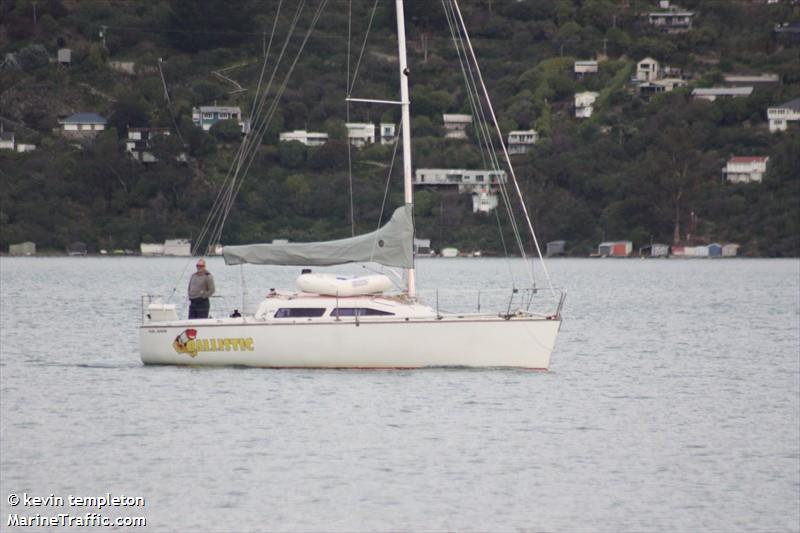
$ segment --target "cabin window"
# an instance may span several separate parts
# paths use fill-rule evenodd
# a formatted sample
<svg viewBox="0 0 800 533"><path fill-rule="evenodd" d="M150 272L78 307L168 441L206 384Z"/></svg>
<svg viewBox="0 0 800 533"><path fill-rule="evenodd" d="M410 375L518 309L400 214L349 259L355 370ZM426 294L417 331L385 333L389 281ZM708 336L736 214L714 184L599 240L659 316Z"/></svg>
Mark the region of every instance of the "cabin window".
<svg viewBox="0 0 800 533"><path fill-rule="evenodd" d="M331 316L338 317L367 316L393 316L395 313L369 308L338 308L331 311Z"/></svg>
<svg viewBox="0 0 800 533"><path fill-rule="evenodd" d="M301 308L279 308L275 313L274 318L298 318L321 317L325 312L326 308Z"/></svg>

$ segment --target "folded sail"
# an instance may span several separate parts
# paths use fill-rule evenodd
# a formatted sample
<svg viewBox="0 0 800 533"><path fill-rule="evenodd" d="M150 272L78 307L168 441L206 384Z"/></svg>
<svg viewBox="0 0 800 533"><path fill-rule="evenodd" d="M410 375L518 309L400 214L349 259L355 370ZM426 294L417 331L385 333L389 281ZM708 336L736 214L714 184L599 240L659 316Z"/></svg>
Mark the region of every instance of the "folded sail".
<svg viewBox="0 0 800 533"><path fill-rule="evenodd" d="M411 206L407 205L396 209L389 222L376 231L354 237L331 241L304 243L272 244L256 244L224 247L223 254L226 264L233 265L246 263L272 265L325 266L355 262L375 262L387 266L412 268L413 264L413 224Z"/></svg>

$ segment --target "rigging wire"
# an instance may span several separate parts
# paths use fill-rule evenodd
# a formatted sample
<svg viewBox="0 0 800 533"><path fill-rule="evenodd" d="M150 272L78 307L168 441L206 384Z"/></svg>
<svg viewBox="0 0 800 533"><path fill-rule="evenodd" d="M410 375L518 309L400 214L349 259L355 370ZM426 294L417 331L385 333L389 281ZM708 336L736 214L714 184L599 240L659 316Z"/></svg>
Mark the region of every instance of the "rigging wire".
<svg viewBox="0 0 800 533"><path fill-rule="evenodd" d="M498 134L501 147L510 171L511 176L532 238L544 273L551 292L555 297L555 291L544 260L538 240L535 234L531 220L521 191L507 150L493 108L489 99L487 90L475 55L469 37L457 0L452 0L456 12L465 37L475 70L481 85L493 123ZM531 274L533 277L534 266L531 262Z"/></svg>
<svg viewBox="0 0 800 533"><path fill-rule="evenodd" d="M351 144L349 140L349 131L346 126L350 123L350 102L348 98L350 97L350 69L352 30L352 0L348 0L348 29L346 82L345 91L346 95L345 102L346 112L345 114L346 118L345 127L347 131L346 136L348 168L349 203L351 232L351 236L355 236L354 192L353 187L352 162L352 151Z"/></svg>
<svg viewBox="0 0 800 533"><path fill-rule="evenodd" d="M475 118L476 134L482 159L485 167L498 171L501 167L497 158L491 134L488 129L486 117L477 88L477 84L468 59L461 33L458 29L455 20L455 15L452 9L452 4L442 0L443 5L448 22L467 90L467 94L470 107ZM518 246L524 259L525 254L520 233L504 181L498 179L498 185L514 236ZM495 210L495 215L509 273L513 284L516 285L515 278L502 229L499 210ZM485 163L488 156L490 163Z"/></svg>

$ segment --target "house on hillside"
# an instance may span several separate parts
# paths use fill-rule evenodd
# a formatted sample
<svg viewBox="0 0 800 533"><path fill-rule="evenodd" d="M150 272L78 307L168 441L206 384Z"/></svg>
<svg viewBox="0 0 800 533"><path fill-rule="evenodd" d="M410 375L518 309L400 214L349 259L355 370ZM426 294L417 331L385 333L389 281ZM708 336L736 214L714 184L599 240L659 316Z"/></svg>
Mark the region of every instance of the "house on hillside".
<svg viewBox="0 0 800 533"><path fill-rule="evenodd" d="M128 137L125 142L126 151L136 160L143 163L153 163L158 160L151 152L154 140L158 137L169 136L171 133L168 128L146 127L135 128L135 127L128 128Z"/></svg>
<svg viewBox="0 0 800 533"><path fill-rule="evenodd" d="M767 115L769 122L769 132L787 131L788 127L788 122L793 122L800 121L800 98L798 98L777 106L768 108Z"/></svg>
<svg viewBox="0 0 800 533"><path fill-rule="evenodd" d="M466 139L467 137L466 129L472 122L472 116L468 114L443 114L443 125L445 132L445 138L456 139Z"/></svg>
<svg viewBox="0 0 800 533"><path fill-rule="evenodd" d="M237 106L201 106L192 108L192 118L194 125L201 128L205 131L209 131L217 122L224 120L235 120L239 125L243 134L248 133L250 128L249 120L244 119L242 115L241 108Z"/></svg>
<svg viewBox="0 0 800 533"><path fill-rule="evenodd" d="M593 112L593 106L600 93L588 91L586 92L576 93L574 99L575 114L576 118L588 118L592 116Z"/></svg>
<svg viewBox="0 0 800 533"><path fill-rule="evenodd" d="M653 58L647 57L637 63L636 76L636 80L643 82L649 82L657 80L661 77L660 70L660 63Z"/></svg>
<svg viewBox="0 0 800 533"><path fill-rule="evenodd" d="M379 131L379 135L380 141L382 145L390 145L394 144L397 139L396 126L392 123L381 123L378 125Z"/></svg>
<svg viewBox="0 0 800 533"><path fill-rule="evenodd" d="M723 178L730 183L741 183L762 182L764 173L766 173L769 157L765 156L733 156L728 161L726 165L723 169Z"/></svg>
<svg viewBox="0 0 800 533"><path fill-rule="evenodd" d="M307 146L320 146L325 144L328 140L329 136L327 133L319 132L311 132L304 130L294 130L290 132L283 132L279 134L279 142L288 142L295 141Z"/></svg>
<svg viewBox="0 0 800 533"><path fill-rule="evenodd" d="M577 78L582 78L589 74L594 74L598 72L598 61L594 60L578 60L574 62L574 73Z"/></svg>
<svg viewBox="0 0 800 533"><path fill-rule="evenodd" d="M684 10L676 6L669 6L666 10L648 13L648 17L650 25L666 33L681 33L686 32L692 29L692 24L695 13L690 11Z"/></svg>
<svg viewBox="0 0 800 533"><path fill-rule="evenodd" d="M347 123L345 124L348 134L348 139L351 145L360 148L375 143L376 136L375 133L375 125L372 123Z"/></svg>
<svg viewBox="0 0 800 533"><path fill-rule="evenodd" d="M744 86L742 87L725 87L703 88L697 88L693 89L691 94L693 98L707 100L712 102L719 98L728 98L749 97L753 91L753 86Z"/></svg>
<svg viewBox="0 0 800 533"><path fill-rule="evenodd" d="M393 144L396 138L395 133L395 125L391 123L381 123L377 125L373 123L370 122L366 123L345 123L348 133L348 139L351 145L355 147L362 147L379 142L384 145Z"/></svg>
<svg viewBox="0 0 800 533"><path fill-rule="evenodd" d="M508 135L508 150L509 154L525 154L537 141L538 133L534 130L519 130L517 131L510 131Z"/></svg>
<svg viewBox="0 0 800 533"><path fill-rule="evenodd" d="M473 194L473 212L481 212L486 213L491 211L497 207L498 203L497 193L500 185L506 183L507 176L504 170L475 170L453 169L419 168L414 172L413 181L414 186L441 190L456 189L459 194Z"/></svg>
<svg viewBox="0 0 800 533"><path fill-rule="evenodd" d="M70 66L72 62L72 50L68 48L62 48L57 51L57 63L62 66Z"/></svg>
<svg viewBox="0 0 800 533"><path fill-rule="evenodd" d="M648 98L660 93L669 92L673 91L676 87L684 87L688 84L685 80L678 78L665 78L640 84L637 88L639 95L645 98Z"/></svg>
<svg viewBox="0 0 800 533"><path fill-rule="evenodd" d="M785 23L776 24L773 28L773 34L775 38L779 43L788 45L800 42L800 22L783 22Z"/></svg>
<svg viewBox="0 0 800 533"><path fill-rule="evenodd" d="M105 130L107 120L98 114L93 112L80 112L69 116L59 122L62 126L62 134L68 137L79 137L84 138L96 136L99 132Z"/></svg>
<svg viewBox="0 0 800 533"><path fill-rule="evenodd" d="M15 138L15 134L12 132L8 132L2 131L0 134L0 149L5 150L9 150L13 151L16 149Z"/></svg>

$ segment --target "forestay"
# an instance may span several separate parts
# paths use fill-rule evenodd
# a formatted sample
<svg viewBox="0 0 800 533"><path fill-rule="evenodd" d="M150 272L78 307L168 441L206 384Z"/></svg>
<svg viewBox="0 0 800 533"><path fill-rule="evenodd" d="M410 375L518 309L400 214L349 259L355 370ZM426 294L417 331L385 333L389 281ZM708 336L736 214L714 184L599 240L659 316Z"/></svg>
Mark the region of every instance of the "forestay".
<svg viewBox="0 0 800 533"><path fill-rule="evenodd" d="M379 229L373 232L349 238L322 242L275 244L256 244L224 247L223 254L226 264L235 265L244 263L270 265L326 266L357 262L375 262L385 266L413 268L413 223L411 205L406 205L395 210L389 222Z"/></svg>

